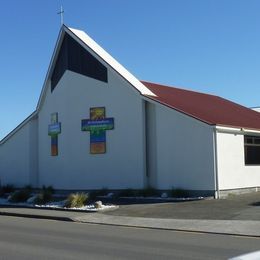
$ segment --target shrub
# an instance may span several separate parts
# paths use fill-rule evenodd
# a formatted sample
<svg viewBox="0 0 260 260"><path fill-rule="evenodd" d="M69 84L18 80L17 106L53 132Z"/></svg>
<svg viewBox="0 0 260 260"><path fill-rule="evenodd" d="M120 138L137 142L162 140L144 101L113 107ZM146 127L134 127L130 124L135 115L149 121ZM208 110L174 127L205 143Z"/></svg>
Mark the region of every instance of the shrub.
<svg viewBox="0 0 260 260"><path fill-rule="evenodd" d="M140 196L147 197L157 196L158 194L157 190L151 187L146 187L148 188L143 189L138 192Z"/></svg>
<svg viewBox="0 0 260 260"><path fill-rule="evenodd" d="M45 204L51 201L52 199L53 191L54 191L52 187L50 186L46 188L44 185L41 191L36 197L33 203L38 204Z"/></svg>
<svg viewBox="0 0 260 260"><path fill-rule="evenodd" d="M91 191L88 195L88 198L91 200L95 200L97 197L102 196L106 196L109 192L110 191L106 188L102 188L101 190L95 190Z"/></svg>
<svg viewBox="0 0 260 260"><path fill-rule="evenodd" d="M171 193L171 197L180 198L184 198L189 197L189 192L186 190L179 188L172 188Z"/></svg>
<svg viewBox="0 0 260 260"><path fill-rule="evenodd" d="M98 196L106 196L109 192L108 188L104 187L102 189L98 191Z"/></svg>
<svg viewBox="0 0 260 260"><path fill-rule="evenodd" d="M44 191L46 191L52 194L54 193L54 188L51 186L47 186L47 188L44 184L42 187L43 192Z"/></svg>
<svg viewBox="0 0 260 260"><path fill-rule="evenodd" d="M26 185L25 187L24 185L24 190L27 190L31 192L32 190L32 186L30 185Z"/></svg>
<svg viewBox="0 0 260 260"><path fill-rule="evenodd" d="M10 195L9 199L7 199L11 202L17 203L18 202L23 202L27 201L27 200L30 196L30 191L26 189L21 190L17 191L16 191Z"/></svg>
<svg viewBox="0 0 260 260"><path fill-rule="evenodd" d="M129 188L127 189L121 190L118 195L120 197L134 197L138 196L138 192L136 190Z"/></svg>
<svg viewBox="0 0 260 260"><path fill-rule="evenodd" d="M0 196L1 196L7 193L10 193L14 192L14 186L10 184L5 185L0 187Z"/></svg>
<svg viewBox="0 0 260 260"><path fill-rule="evenodd" d="M74 207L78 208L83 207L86 203L88 199L88 194L86 193L73 193L69 195L66 201L65 206L65 207L70 208L76 208Z"/></svg>

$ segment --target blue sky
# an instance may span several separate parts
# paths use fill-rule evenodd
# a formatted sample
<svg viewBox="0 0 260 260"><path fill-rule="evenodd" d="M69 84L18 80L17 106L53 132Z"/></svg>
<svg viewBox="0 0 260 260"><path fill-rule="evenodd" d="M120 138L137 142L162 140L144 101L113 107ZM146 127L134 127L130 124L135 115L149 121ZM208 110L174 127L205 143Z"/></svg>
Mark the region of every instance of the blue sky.
<svg viewBox="0 0 260 260"><path fill-rule="evenodd" d="M0 88L1 92L0 113L0 139L3 137L34 111L37 103L60 27L60 18L57 13L62 5L65 10L64 20L66 25L75 28L82 29L139 79L191 89L197 91L218 95L249 107L260 106L260 0L93 0L0 0L1 7L0 12L1 36L0 47Z"/></svg>

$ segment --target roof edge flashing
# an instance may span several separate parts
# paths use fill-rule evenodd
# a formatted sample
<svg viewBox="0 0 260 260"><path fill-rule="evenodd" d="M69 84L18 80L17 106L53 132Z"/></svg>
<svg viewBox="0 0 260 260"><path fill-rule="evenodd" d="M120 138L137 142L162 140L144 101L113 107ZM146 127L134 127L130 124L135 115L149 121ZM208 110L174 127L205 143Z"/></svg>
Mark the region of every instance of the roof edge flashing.
<svg viewBox="0 0 260 260"><path fill-rule="evenodd" d="M260 130L256 129L251 129L243 127L239 127L223 126L217 125L213 128L215 128L217 132L227 133L242 134L255 134L259 135L260 134Z"/></svg>
<svg viewBox="0 0 260 260"><path fill-rule="evenodd" d="M14 135L24 126L29 122L34 119L37 118L38 114L38 112L36 109L35 111L19 124L10 132L0 140L0 145L2 145L7 141Z"/></svg>
<svg viewBox="0 0 260 260"><path fill-rule="evenodd" d="M71 32L77 37L87 46L103 60L109 65L118 73L140 92L140 94L145 95L156 96L153 92L127 70L117 61L107 52L99 45L89 36L83 31L69 27L64 26L64 28L67 33L71 33Z"/></svg>

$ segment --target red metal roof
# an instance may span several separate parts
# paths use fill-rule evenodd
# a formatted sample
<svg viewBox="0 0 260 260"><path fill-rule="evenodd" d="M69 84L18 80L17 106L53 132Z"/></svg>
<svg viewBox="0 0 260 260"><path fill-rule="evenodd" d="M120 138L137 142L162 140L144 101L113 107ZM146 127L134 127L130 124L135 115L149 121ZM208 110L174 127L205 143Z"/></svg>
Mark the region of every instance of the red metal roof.
<svg viewBox="0 0 260 260"><path fill-rule="evenodd" d="M218 125L223 126L245 128L252 129L256 129L260 130L260 113L220 97L208 94L201 93L183 89L161 85L153 83L142 81L142 83L152 91L157 97L146 95L144 95L148 97L176 110L199 120L211 125Z"/></svg>

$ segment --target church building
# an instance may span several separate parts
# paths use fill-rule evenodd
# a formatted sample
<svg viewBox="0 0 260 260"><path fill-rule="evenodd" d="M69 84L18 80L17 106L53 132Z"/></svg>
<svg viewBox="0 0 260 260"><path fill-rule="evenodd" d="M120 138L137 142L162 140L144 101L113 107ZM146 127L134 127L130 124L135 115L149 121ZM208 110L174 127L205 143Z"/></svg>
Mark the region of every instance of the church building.
<svg viewBox="0 0 260 260"><path fill-rule="evenodd" d="M38 187L49 185L58 190L91 190L105 188L116 190L131 188L136 189L151 187L160 190L169 190L173 188L181 188L202 195L212 195L218 198L222 193L234 191L256 190L260 185L260 113L217 96L141 81L135 77L86 34L82 31L70 28L62 25L38 103L35 111L0 142L0 180L2 185L12 184L19 188L28 185Z"/></svg>

